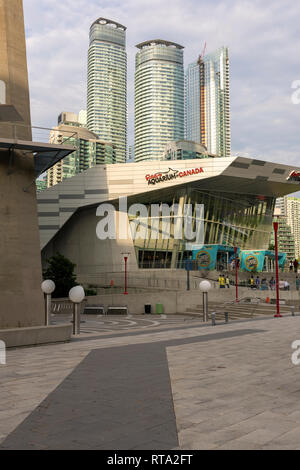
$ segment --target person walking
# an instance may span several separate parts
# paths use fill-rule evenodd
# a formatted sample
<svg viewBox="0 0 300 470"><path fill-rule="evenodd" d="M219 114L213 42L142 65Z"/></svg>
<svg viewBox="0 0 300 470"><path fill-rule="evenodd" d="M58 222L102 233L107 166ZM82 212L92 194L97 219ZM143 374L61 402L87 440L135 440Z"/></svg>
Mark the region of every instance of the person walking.
<svg viewBox="0 0 300 470"><path fill-rule="evenodd" d="M289 271L292 272L294 267L294 264L292 260L291 259L289 266Z"/></svg>
<svg viewBox="0 0 300 470"><path fill-rule="evenodd" d="M296 290L299 291L300 285L300 280L297 275L295 281L296 286Z"/></svg>
<svg viewBox="0 0 300 470"><path fill-rule="evenodd" d="M299 264L297 259L295 259L293 263L294 268L294 272L297 273L298 271L298 264Z"/></svg>
<svg viewBox="0 0 300 470"><path fill-rule="evenodd" d="M259 290L260 288L260 280L259 276L257 276L255 281L256 289Z"/></svg>
<svg viewBox="0 0 300 470"><path fill-rule="evenodd" d="M227 289L228 288L230 288L230 280L227 274L225 281Z"/></svg>
<svg viewBox="0 0 300 470"><path fill-rule="evenodd" d="M275 286L276 282L273 276L272 277L269 282L270 289L273 290L275 289Z"/></svg>
<svg viewBox="0 0 300 470"><path fill-rule="evenodd" d="M221 288L225 288L225 279L223 275L221 275L219 279L220 287Z"/></svg>
<svg viewBox="0 0 300 470"><path fill-rule="evenodd" d="M253 289L254 287L254 279L252 274L249 281L250 283L250 288Z"/></svg>

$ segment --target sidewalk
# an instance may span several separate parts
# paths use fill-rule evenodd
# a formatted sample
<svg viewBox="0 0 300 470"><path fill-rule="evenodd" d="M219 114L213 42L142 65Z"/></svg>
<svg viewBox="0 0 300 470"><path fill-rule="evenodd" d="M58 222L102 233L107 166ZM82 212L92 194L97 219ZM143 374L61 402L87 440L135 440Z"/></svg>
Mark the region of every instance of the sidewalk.
<svg viewBox="0 0 300 470"><path fill-rule="evenodd" d="M281 318L228 324L214 327L191 324L183 321L156 331L139 328L133 331L96 332L95 328L75 339L71 343L7 351L7 366L0 366L0 449L173 449L300 449L300 389L299 382L300 366L293 365L291 343L300 338L300 317Z"/></svg>

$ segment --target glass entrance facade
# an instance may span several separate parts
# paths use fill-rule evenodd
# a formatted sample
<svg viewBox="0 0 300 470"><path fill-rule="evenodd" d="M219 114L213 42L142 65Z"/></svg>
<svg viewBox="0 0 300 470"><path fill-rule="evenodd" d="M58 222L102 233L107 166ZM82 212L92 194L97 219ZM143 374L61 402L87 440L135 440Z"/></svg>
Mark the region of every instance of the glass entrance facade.
<svg viewBox="0 0 300 470"><path fill-rule="evenodd" d="M206 191L194 188L185 188L184 190L178 189L167 198L163 197L163 202L159 198L160 191L157 191L158 199L151 202L158 205L162 208L164 204L172 205L176 204L183 209L184 204L190 204L192 208L191 218L192 230L196 233L197 216L195 204L202 205L201 218L203 233L203 245L221 245L243 249L268 249L272 228L272 217L276 198L270 197L213 191ZM139 214L128 216L131 222L139 220L143 230L143 237L134 239L137 261L140 268L184 268L184 261L191 257L191 245L198 240L185 239L184 234L181 240L173 236L178 228L178 223L183 222L182 217L178 216L178 212L170 212L169 216L160 211L154 218L150 203L147 207L148 212L147 217L141 218Z"/></svg>

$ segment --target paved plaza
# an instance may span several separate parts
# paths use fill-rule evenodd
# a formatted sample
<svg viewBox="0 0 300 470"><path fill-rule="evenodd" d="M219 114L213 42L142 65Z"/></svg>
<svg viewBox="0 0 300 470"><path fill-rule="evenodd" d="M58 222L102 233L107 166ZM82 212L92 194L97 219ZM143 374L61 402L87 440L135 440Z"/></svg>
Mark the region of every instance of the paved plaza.
<svg viewBox="0 0 300 470"><path fill-rule="evenodd" d="M203 325L201 321L183 316L165 317L101 317L83 316L82 334L68 343L9 350L6 365L0 365L0 449L105 449L109 450L154 449L179 449L186 450L209 449L300 449L300 367L292 363L292 342L300 338L300 317L266 318L216 325ZM54 324L70 318L51 317Z"/></svg>

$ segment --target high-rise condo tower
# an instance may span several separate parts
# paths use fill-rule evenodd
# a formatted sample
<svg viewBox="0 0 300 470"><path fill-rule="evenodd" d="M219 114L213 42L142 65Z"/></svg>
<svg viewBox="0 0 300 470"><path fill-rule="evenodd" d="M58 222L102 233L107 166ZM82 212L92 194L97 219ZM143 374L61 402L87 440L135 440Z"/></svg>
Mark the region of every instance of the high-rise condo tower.
<svg viewBox="0 0 300 470"><path fill-rule="evenodd" d="M171 141L184 139L184 79L183 56L183 47L175 43L158 39L141 43L136 46L139 50L136 55L135 94L135 161L156 160L161 159L166 145Z"/></svg>
<svg viewBox="0 0 300 470"><path fill-rule="evenodd" d="M197 62L191 63L188 67L186 73L186 96L185 109L186 129L185 136L187 140L191 140L202 144L207 147L209 153L216 154L225 157L230 156L231 150L230 115L229 74L229 56L227 47L222 47L212 53L199 58Z"/></svg>
<svg viewBox="0 0 300 470"><path fill-rule="evenodd" d="M90 31L90 45L88 55L88 85L87 108L87 126L90 131L99 136L99 139L109 142L115 147L116 157L116 163L126 162L127 136L127 56L125 47L126 43L126 27L113 21L104 18L100 18L92 24Z"/></svg>

